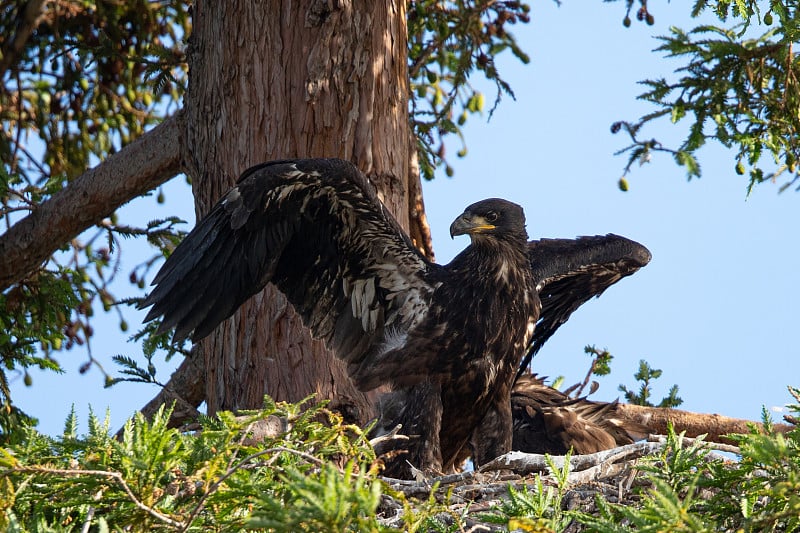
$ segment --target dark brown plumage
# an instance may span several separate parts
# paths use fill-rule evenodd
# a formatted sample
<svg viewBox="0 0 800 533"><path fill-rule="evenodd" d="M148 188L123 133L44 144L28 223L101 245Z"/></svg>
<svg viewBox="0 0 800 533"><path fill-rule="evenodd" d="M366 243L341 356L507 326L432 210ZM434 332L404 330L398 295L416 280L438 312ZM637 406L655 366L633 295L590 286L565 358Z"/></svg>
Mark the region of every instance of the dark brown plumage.
<svg viewBox="0 0 800 533"><path fill-rule="evenodd" d="M567 241L561 241L556 257L547 257L542 244L528 243L522 207L504 200L490 199L471 205L451 226L451 235L469 234L472 243L448 265L435 265L421 256L377 197L367 179L351 163L333 159L275 161L250 168L175 250L154 279L156 287L141 305L152 307L145 320L163 316L160 332L175 327L175 339L200 340L270 281L284 293L316 337L321 338L346 363L356 384L365 391L386 383L394 388L391 414L381 420L386 428L402 422L403 432L412 436L407 452L387 464L387 475L411 476L409 462L426 473L451 468L463 448L471 442L473 459L480 464L511 448L511 386L524 351L539 349L532 332L541 308L539 293L555 303L551 319L543 315L543 343L578 305L618 279L595 286L588 282L598 258L609 260L602 247L607 240L628 245L628 250L615 249L616 259L646 248L618 236L592 237L571 249ZM571 295L570 279L590 294ZM552 282L559 283L557 290L547 291Z"/></svg>
<svg viewBox="0 0 800 533"><path fill-rule="evenodd" d="M637 423L617 416L618 402L596 402L581 398L573 398L547 385L535 375L526 374L518 378L512 390L511 403L514 425L512 449L530 453L563 455L571 449L577 454L588 454L631 443L647 436L647 428Z"/></svg>
<svg viewBox="0 0 800 533"><path fill-rule="evenodd" d="M627 238L612 234L602 236L585 236L574 239L545 239L530 241L528 251L542 307L540 318L520 368L519 376L526 370L535 354L576 309L592 298L598 297L608 288L623 278L633 274L650 262L651 254L647 248Z"/></svg>

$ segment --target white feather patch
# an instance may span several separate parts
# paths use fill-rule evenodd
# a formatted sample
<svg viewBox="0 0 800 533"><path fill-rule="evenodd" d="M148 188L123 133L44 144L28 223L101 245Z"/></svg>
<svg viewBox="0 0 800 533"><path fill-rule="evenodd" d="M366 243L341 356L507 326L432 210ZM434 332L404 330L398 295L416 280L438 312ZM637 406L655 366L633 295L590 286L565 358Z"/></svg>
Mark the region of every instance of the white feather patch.
<svg viewBox="0 0 800 533"><path fill-rule="evenodd" d="M353 283L352 290L350 294L351 307L353 316L361 321L362 328L366 332L370 332L376 329L379 311L375 305L375 278L367 278L365 279L358 279Z"/></svg>
<svg viewBox="0 0 800 533"><path fill-rule="evenodd" d="M399 330L398 328L389 328L385 335L385 341L381 347L379 353L381 355L390 351L400 348L405 345L407 338L407 332Z"/></svg>
<svg viewBox="0 0 800 533"><path fill-rule="evenodd" d="M500 283L508 284L509 265L507 260L503 260L496 274L496 280Z"/></svg>

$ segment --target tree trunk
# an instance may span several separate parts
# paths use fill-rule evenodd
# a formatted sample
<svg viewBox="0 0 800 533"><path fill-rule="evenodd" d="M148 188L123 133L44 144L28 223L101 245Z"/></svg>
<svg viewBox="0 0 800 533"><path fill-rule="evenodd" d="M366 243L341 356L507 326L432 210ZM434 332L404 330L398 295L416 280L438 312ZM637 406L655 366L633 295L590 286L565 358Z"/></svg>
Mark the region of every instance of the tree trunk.
<svg viewBox="0 0 800 533"><path fill-rule="evenodd" d="M236 0L209 2L200 0L194 4L193 32L189 42L190 82L186 98L188 154L186 164L193 183L198 215L204 215L246 167L268 160L289 158L336 157L351 160L372 179L380 196L404 227L408 227L409 130L405 1L341 0L268 1ZM364 422L371 414L368 400L351 383L342 364L317 341L312 340L288 302L271 286L252 298L199 345L206 362L206 398L209 412L260 407L265 393L279 400L298 401L313 392L318 399L332 399L353 421Z"/></svg>

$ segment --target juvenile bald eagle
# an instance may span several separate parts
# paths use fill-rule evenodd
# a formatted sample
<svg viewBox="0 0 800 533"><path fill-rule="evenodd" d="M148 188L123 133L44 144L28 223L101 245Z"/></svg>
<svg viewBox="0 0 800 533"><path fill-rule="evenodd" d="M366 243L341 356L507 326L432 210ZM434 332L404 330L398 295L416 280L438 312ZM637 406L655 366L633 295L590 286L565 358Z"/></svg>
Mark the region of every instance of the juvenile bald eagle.
<svg viewBox="0 0 800 533"><path fill-rule="evenodd" d="M387 465L387 475L409 476L409 464L431 473L452 467L457 455L481 427L480 436L471 442L473 460L479 465L510 449L512 432L510 389L524 352L539 349L533 330L542 310L541 293L554 310L538 340L546 339L578 305L616 281L589 283L598 264L627 276L648 261L649 253L637 243L615 236L589 238L573 249L562 246L554 268L538 243L528 244L522 207L503 199L489 199L471 205L451 224L451 236L469 234L472 243L447 265L436 265L418 253L390 213L378 200L368 180L351 163L334 159L274 161L250 168L173 252L153 281L156 286L141 307L152 306L145 321L163 316L160 332L175 327L175 339L205 337L244 302L271 281L286 295L311 331L347 364L352 378L363 391L388 383L405 401L391 423L402 423L406 434L413 435L408 454ZM572 290L570 278L581 292L561 302L560 290ZM548 285L559 282L558 291L548 292Z"/></svg>
<svg viewBox="0 0 800 533"><path fill-rule="evenodd" d="M513 436L512 449L530 453L562 455L571 450L577 454L589 454L627 444L646 437L649 432L645 426L617 415L618 402L598 402L580 398L572 398L558 390L546 385L542 379L533 374L526 374L516 379L511 396L511 406L513 418Z"/></svg>

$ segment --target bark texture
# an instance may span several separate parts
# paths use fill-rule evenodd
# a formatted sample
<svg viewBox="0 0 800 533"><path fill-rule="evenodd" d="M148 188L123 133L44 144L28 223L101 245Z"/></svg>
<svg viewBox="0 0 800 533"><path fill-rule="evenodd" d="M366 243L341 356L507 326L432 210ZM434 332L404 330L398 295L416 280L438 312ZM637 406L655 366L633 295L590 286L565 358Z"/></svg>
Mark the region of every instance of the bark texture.
<svg viewBox="0 0 800 533"><path fill-rule="evenodd" d="M375 183L379 195L407 229L408 221L409 130L408 126L405 1L319 0L257 2L248 0L222 2L197 1L194 6L193 33L189 42L190 86L186 99L188 171L193 178L198 215L204 214L248 166L268 160L304 157L337 157L353 161ZM200 345L206 364L206 398L209 411L260 407L264 393L280 400L297 401L314 392L318 399L332 399L355 421L364 422L370 415L369 401L351 383L342 364L309 336L289 304L272 286L255 296Z"/></svg>
<svg viewBox="0 0 800 533"><path fill-rule="evenodd" d="M697 437L701 435L706 435L706 440L711 442L734 443L724 435L737 433L741 434L748 433L750 426L762 427L760 423L713 414L703 414L674 409L641 406L629 404L619 404L617 414L618 415L646 426L651 434L667 435L667 426L671 422L676 432L685 432L687 437ZM793 427L786 424L773 424L773 430L783 433L789 430Z"/></svg>
<svg viewBox="0 0 800 533"><path fill-rule="evenodd" d="M76 179L0 236L0 291L27 276L51 256L61 245L113 213L117 208L138 196L143 195L182 171L181 166L183 123L183 114L179 112Z"/></svg>
<svg viewBox="0 0 800 533"><path fill-rule="evenodd" d="M431 231L426 215L423 197L418 160L418 155L416 150L412 150L411 159L411 164L409 178L409 224L410 228L409 235L417 249L431 261L435 261ZM411 146L415 145L413 138Z"/></svg>

